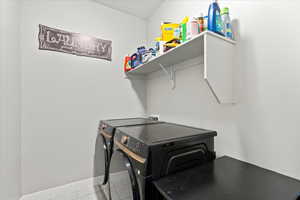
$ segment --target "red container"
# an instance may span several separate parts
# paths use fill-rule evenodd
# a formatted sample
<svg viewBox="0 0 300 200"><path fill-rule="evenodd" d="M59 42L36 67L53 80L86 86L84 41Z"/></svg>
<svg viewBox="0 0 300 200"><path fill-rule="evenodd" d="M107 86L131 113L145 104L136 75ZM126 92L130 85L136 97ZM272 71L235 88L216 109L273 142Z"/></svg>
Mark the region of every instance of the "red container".
<svg viewBox="0 0 300 200"><path fill-rule="evenodd" d="M127 72L131 70L132 69L131 66L130 61L131 63L131 58L128 56L126 56L124 62L124 72Z"/></svg>

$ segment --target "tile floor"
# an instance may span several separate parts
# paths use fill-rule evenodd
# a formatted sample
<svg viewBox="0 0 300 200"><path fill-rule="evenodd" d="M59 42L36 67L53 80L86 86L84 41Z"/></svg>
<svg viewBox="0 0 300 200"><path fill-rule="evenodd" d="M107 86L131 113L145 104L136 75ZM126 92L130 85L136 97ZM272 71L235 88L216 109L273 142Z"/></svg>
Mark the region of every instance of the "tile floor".
<svg viewBox="0 0 300 200"><path fill-rule="evenodd" d="M21 198L21 200L106 200L105 196L104 196L102 191L99 186L102 183L103 177L96 177L98 178L93 178L80 181L61 186L55 188L51 188L47 190L42 191L31 194L26 195Z"/></svg>
<svg viewBox="0 0 300 200"><path fill-rule="evenodd" d="M108 197L109 191L110 188L111 192L111 200L132 200L133 198L131 190L131 184L129 176L127 171L121 171L123 172L114 173L110 175L110 187L109 189L109 185L103 186L101 188L106 199L109 200L109 195Z"/></svg>
<svg viewBox="0 0 300 200"><path fill-rule="evenodd" d="M97 177L80 181L57 187L31 194L26 195L21 198L21 200L110 200L108 196L108 186L103 187L102 185L103 177ZM111 185L111 200L131 200L133 199L131 191L131 185L129 176L127 171L121 171L123 172L114 173L110 175Z"/></svg>

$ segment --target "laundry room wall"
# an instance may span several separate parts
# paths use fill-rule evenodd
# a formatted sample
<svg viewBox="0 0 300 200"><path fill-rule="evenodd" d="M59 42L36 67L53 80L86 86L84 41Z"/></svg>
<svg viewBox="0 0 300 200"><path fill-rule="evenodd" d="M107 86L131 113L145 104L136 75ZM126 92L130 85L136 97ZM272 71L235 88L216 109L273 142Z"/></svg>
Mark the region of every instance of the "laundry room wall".
<svg viewBox="0 0 300 200"><path fill-rule="evenodd" d="M20 0L1 0L0 3L0 77L0 200L16 200L20 198L21 194L21 157L20 146L21 142L20 127L20 93L20 56L19 47L20 41L19 37L20 23Z"/></svg>
<svg viewBox="0 0 300 200"><path fill-rule="evenodd" d="M92 0L62 0L58 1L46 0L25 0L22 7L21 45L22 59L22 174L23 195L61 185L93 176L95 144L99 119L145 116L145 85L138 81L132 83L125 78L122 67L123 59L128 52L132 52L138 46L146 42L146 22L140 19L103 6ZM55 52L38 50L38 24L84 34L113 41L112 62L91 58L77 56ZM103 161L102 152L99 161Z"/></svg>
<svg viewBox="0 0 300 200"><path fill-rule="evenodd" d="M298 104L300 100L300 90L299 67L300 59L297 55L299 51L300 40L298 35L300 28L296 25L300 16L299 9L300 3L296 1L260 1L219 1L221 7L229 6L232 18L238 19L236 54L235 59L236 65L234 82L236 87L237 105L219 105L203 80L203 67L198 64L197 58L179 65L178 69L185 69L176 72L176 88L172 90L168 78L161 73L152 74L147 82L147 114L159 114L162 120L171 121L219 131L216 140L216 148L218 155L227 155L256 164L263 167L300 179L300 159L298 152L300 138L298 128L300 110ZM209 1L189 0L185 1L167 0L161 6L151 17L148 24L148 45L154 38L159 36L160 21L174 21L180 22L184 16L197 16L202 12L207 14ZM280 17L276 14L280 13Z"/></svg>

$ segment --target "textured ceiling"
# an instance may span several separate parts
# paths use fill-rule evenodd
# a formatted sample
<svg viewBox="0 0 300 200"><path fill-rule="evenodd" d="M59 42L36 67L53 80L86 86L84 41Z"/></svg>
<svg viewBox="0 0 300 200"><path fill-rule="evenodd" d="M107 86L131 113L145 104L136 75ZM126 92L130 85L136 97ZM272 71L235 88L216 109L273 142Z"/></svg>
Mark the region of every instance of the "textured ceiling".
<svg viewBox="0 0 300 200"><path fill-rule="evenodd" d="M139 17L145 19L149 18L155 10L159 7L161 3L165 1L166 0L21 0L21 2L27 4L27 3L31 3L33 4L37 2L40 3L61 3L65 2L72 3L93 2L99 3L106 6L119 11Z"/></svg>

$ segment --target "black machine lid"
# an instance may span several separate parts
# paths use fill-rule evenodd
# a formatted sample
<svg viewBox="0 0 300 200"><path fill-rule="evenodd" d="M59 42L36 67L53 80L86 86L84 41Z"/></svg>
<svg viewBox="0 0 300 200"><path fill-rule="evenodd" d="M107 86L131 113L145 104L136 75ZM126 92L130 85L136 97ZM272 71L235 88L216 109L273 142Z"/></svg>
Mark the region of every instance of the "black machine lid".
<svg viewBox="0 0 300 200"><path fill-rule="evenodd" d="M200 200L198 199L211 200L296 200L298 195L300 197L300 181L282 175L229 157L222 157L213 162L166 177L154 182L154 185L167 200Z"/></svg>
<svg viewBox="0 0 300 200"><path fill-rule="evenodd" d="M158 124L151 124L143 125L128 127L122 127L118 129L118 133L125 134L138 140L142 142L143 143L150 145L163 142L166 141L172 141L181 140L184 138L188 138L197 136L197 137L201 136L206 137L212 137L217 135L218 134L214 131L185 126L171 123L162 123Z"/></svg>
<svg viewBox="0 0 300 200"><path fill-rule="evenodd" d="M162 122L154 120L150 118L127 118L123 119L119 119L103 120L102 122L112 127L118 127L131 126L136 125L149 124L158 123L162 123Z"/></svg>

